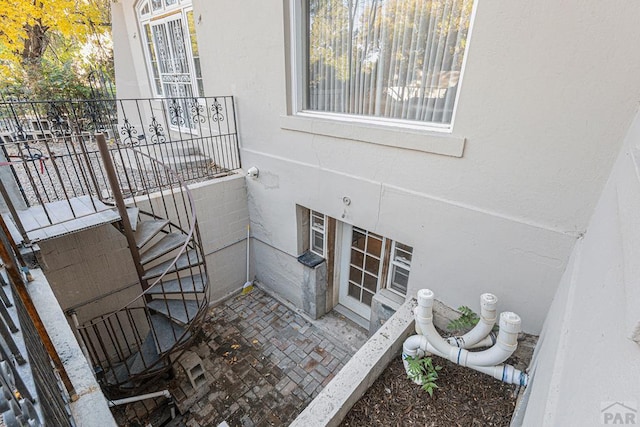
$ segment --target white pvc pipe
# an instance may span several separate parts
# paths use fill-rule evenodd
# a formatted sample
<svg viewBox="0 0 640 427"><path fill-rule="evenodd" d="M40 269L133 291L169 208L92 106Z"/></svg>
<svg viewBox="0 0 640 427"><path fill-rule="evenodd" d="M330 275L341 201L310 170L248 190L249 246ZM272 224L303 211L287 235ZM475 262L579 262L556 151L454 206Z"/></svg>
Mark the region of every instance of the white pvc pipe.
<svg viewBox="0 0 640 427"><path fill-rule="evenodd" d="M75 328L73 331L76 338L78 342L86 360L90 367L93 367L92 360L85 344L84 340L79 332L79 327L80 327L76 312L72 311L70 314ZM91 369L91 370L95 378L95 369Z"/></svg>
<svg viewBox="0 0 640 427"><path fill-rule="evenodd" d="M434 296L433 292L427 289L418 290L418 305L414 311L417 330L421 331L421 335L415 335L408 338L403 345L403 363L408 373L408 364L405 359L409 356L421 358L428 353L432 353L458 364L485 373L505 382L512 384L527 385L528 375L509 365L499 365L505 360L512 355L517 347L517 337L520 330L521 319L517 314L510 312L503 312L500 317L500 328L496 343L488 349L481 352L470 352L463 348L454 347L441 337L433 325L432 309ZM482 340L478 341L475 345L482 343L492 337L486 337ZM482 317L491 318L490 310L486 310L489 314Z"/></svg>
<svg viewBox="0 0 640 427"><path fill-rule="evenodd" d="M162 391L145 394L126 398L111 401L108 401L108 406L112 407L144 400L163 396L171 400L171 395L169 390L162 390Z"/></svg>
<svg viewBox="0 0 640 427"><path fill-rule="evenodd" d="M247 228L247 234L246 255L246 283L249 283L250 267L250 226L248 223Z"/></svg>
<svg viewBox="0 0 640 427"><path fill-rule="evenodd" d="M403 344L403 348L402 357L404 367L406 372L409 373L409 368L407 360L406 361L407 357L422 358L425 356L428 342L425 336L421 335L412 335L405 340ZM413 381L417 384L421 384L419 380L415 379Z"/></svg>
<svg viewBox="0 0 640 427"><path fill-rule="evenodd" d="M506 383L526 386L528 382L528 375L510 365L501 365L492 366L485 366L467 365L466 367L489 375L496 379L500 380ZM412 335L406 339L403 345L403 349L402 358L405 371L409 372L407 357L423 358L428 353L432 353L441 357L445 357L430 345L425 337L421 335ZM420 381L413 380L416 384L421 385Z"/></svg>
<svg viewBox="0 0 640 427"><path fill-rule="evenodd" d="M514 313L506 312L501 314L501 321L499 334L495 345L483 351L477 352L471 352L463 348L450 347L448 352L444 353L434 345L431 345L432 340L432 336L427 336L428 343L427 350L462 366L493 366L502 363L511 356L517 347L517 338L520 327L520 318ZM438 338L442 339L438 334Z"/></svg>
<svg viewBox="0 0 640 427"><path fill-rule="evenodd" d="M478 342L470 346L467 342L462 348L469 349L481 348L483 347L487 348L492 346L496 343L497 337L492 331L491 333L482 339ZM448 337L447 340L448 342L452 342L451 341Z"/></svg>
<svg viewBox="0 0 640 427"><path fill-rule="evenodd" d="M481 308L480 319L473 329L462 336L456 337L451 337L447 339L448 343L453 346L469 349L470 348L475 348L478 343L486 338L491 332L495 324L497 318L496 313L496 307L498 299L495 295L489 293L481 294L480 303ZM493 344L493 341L491 344L481 346L489 346Z"/></svg>
<svg viewBox="0 0 640 427"><path fill-rule="evenodd" d="M505 365L489 366L488 367L482 366L467 366L470 368L488 375L492 376L492 377L508 384L513 384L523 386L527 386L528 382L528 374L517 369L511 365L503 364Z"/></svg>
<svg viewBox="0 0 640 427"><path fill-rule="evenodd" d="M434 295L432 291L428 289L422 289L417 292L418 301L418 305L414 311L415 315L416 329L420 330L421 334L425 336L431 345L437 349L439 353L448 354L450 350L456 350L443 339L436 330L433 324L433 318L432 309L433 307Z"/></svg>
<svg viewBox="0 0 640 427"><path fill-rule="evenodd" d="M427 289L423 289L418 292L418 306L415 312L416 323L421 331L437 354L455 363L462 365L490 366L498 364L510 357L517 347L517 337L520 330L521 320L517 314L509 312L502 313L500 317L500 328L496 344L483 352L470 352L466 349L454 347L441 337L433 325L432 309L434 296L433 292Z"/></svg>
<svg viewBox="0 0 640 427"><path fill-rule="evenodd" d="M493 366L502 363L511 356L517 347L517 339L520 328L521 320L517 314L510 312L503 312L500 316L500 327L497 339L496 344L486 350L479 352L470 352L462 349L458 357L462 359L460 364L463 366L471 365L478 366Z"/></svg>

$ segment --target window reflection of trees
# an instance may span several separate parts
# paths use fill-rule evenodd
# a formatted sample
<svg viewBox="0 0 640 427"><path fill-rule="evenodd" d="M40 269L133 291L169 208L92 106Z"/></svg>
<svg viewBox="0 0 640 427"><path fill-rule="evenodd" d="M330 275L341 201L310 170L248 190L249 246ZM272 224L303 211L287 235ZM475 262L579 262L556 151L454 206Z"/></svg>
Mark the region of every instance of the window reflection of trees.
<svg viewBox="0 0 640 427"><path fill-rule="evenodd" d="M306 108L312 110L443 123L449 123L467 40L473 0L308 0L308 71Z"/></svg>

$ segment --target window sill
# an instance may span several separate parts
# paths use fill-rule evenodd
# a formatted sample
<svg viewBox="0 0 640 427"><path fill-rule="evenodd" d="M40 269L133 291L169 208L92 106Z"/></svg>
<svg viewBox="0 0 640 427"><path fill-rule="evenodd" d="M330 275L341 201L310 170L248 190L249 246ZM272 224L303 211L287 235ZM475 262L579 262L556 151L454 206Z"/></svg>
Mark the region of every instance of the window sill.
<svg viewBox="0 0 640 427"><path fill-rule="evenodd" d="M442 155L461 158L464 152L465 138L446 135L433 131L389 123L374 124L354 120L350 118L332 119L299 114L300 115L285 115L280 117L280 125L282 129L377 144L392 147Z"/></svg>
<svg viewBox="0 0 640 427"><path fill-rule="evenodd" d="M405 302L405 298L385 288L378 291L374 296L374 298L384 305L392 309L397 311L400 306Z"/></svg>

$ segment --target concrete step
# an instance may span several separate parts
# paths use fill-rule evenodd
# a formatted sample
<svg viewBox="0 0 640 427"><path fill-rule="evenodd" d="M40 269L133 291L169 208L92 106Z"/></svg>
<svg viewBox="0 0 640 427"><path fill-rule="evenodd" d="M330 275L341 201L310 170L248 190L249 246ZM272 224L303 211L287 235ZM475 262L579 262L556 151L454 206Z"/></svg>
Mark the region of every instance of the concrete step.
<svg viewBox="0 0 640 427"><path fill-rule="evenodd" d="M198 302L190 300L182 301L184 300L174 300L156 299L158 300L153 300L147 303L147 307L156 311L179 325L186 326L190 321L194 319L198 311Z"/></svg>
<svg viewBox="0 0 640 427"><path fill-rule="evenodd" d="M129 377L127 366L124 362L120 362L122 363L115 364L112 368L105 372L104 381L109 385L114 385L119 384L120 386L126 388L134 386L132 383L128 381Z"/></svg>
<svg viewBox="0 0 640 427"><path fill-rule="evenodd" d="M185 333L185 328L182 326L170 320L163 315L157 314L149 316L156 335L157 341L155 344L155 348L157 352L162 353L169 351L178 343L184 343L190 338L191 334L190 332Z"/></svg>
<svg viewBox="0 0 640 427"><path fill-rule="evenodd" d="M146 264L158 258L183 245L186 241L187 235L180 233L169 233L164 236L157 242L141 254L141 264Z"/></svg>
<svg viewBox="0 0 640 427"><path fill-rule="evenodd" d="M204 292L204 288L207 282L206 274L196 274L192 276L182 277L180 279L162 280L162 286L158 284L149 290L147 294L151 295L193 293L197 293Z"/></svg>
<svg viewBox="0 0 640 427"><path fill-rule="evenodd" d="M153 335L150 331L142 344L141 350L137 352L128 359L129 371L130 375L136 375L144 373L149 368L153 366L154 370L160 367L160 365L154 365L159 359L159 353L158 353Z"/></svg>
<svg viewBox="0 0 640 427"><path fill-rule="evenodd" d="M175 265L171 268L170 272L175 272L200 265L202 262L199 258L196 250L191 249L180 255ZM169 259L145 271L143 279L148 280L159 276L169 267L173 260L174 259Z"/></svg>
<svg viewBox="0 0 640 427"><path fill-rule="evenodd" d="M139 215L138 217L139 211L140 210L136 207L128 207L126 208L127 212L127 215L133 231L136 231L138 223Z"/></svg>
<svg viewBox="0 0 640 427"><path fill-rule="evenodd" d="M163 219L161 220L153 220L143 221L139 223L136 231L134 235L137 247L140 248L144 246L147 243L163 229L170 221Z"/></svg>

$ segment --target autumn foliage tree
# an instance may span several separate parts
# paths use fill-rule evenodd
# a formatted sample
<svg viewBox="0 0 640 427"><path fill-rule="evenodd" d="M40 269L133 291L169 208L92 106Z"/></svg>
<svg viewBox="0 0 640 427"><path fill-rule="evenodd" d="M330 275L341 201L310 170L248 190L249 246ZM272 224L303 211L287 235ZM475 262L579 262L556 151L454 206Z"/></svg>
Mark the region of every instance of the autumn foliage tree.
<svg viewBox="0 0 640 427"><path fill-rule="evenodd" d="M4 89L8 86L21 86L33 95L41 93L44 85L52 79L54 83L69 83L76 78L81 48L88 43L101 43L102 37L109 29L109 11L108 0L0 0L0 80Z"/></svg>

